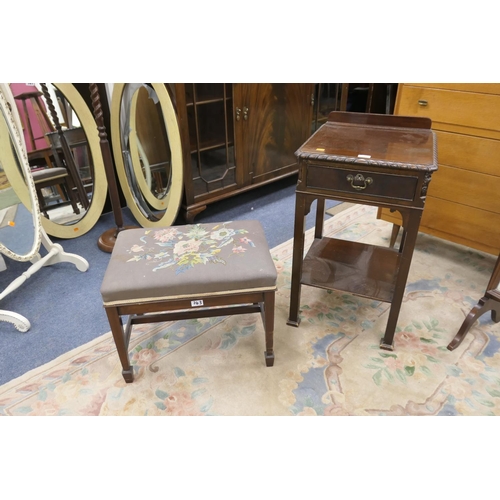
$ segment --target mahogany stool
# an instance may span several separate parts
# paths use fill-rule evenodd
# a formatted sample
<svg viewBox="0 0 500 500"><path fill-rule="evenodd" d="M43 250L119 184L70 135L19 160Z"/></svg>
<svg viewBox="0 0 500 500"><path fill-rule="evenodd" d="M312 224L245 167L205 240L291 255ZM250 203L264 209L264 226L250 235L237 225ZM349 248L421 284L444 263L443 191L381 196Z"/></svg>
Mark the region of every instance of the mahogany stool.
<svg viewBox="0 0 500 500"><path fill-rule="evenodd" d="M262 227L258 221L245 220L219 223L206 223L167 227L159 229L140 228L122 231L118 234L101 287L101 295L122 366L122 374L126 382L133 382L133 367L130 362L128 348L132 326L136 324L261 312L265 333L265 360L267 367L274 364L273 342L275 297L277 274ZM121 319L124 315L129 315L125 330Z"/></svg>

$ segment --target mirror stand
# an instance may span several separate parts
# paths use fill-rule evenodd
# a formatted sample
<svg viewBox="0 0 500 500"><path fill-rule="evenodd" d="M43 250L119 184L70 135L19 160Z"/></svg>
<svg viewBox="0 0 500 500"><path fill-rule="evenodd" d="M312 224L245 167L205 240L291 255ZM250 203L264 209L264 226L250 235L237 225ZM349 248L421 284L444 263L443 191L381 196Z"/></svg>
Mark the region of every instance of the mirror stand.
<svg viewBox="0 0 500 500"><path fill-rule="evenodd" d="M21 262L31 262L31 266L7 286L0 294L0 301L16 290L30 277L43 267L62 262L69 262L82 272L88 270L89 264L83 257L65 252L61 245L52 242L42 226L35 184L29 163L25 143L21 133L22 127L13 96L8 85L0 83L0 166L1 182L0 187L0 229L2 233L0 237L0 254ZM27 332L31 326L29 321L21 315L12 311L0 310L0 320L12 323L20 332ZM27 189L26 203L23 203L19 194ZM39 251L42 244L47 253L42 257ZM0 269L5 270L5 262L2 256Z"/></svg>
<svg viewBox="0 0 500 500"><path fill-rule="evenodd" d="M31 326L28 320L23 316L17 313L10 311L0 310L0 321L13 323L17 330L24 332L29 330Z"/></svg>
<svg viewBox="0 0 500 500"><path fill-rule="evenodd" d="M65 252L62 246L51 241L42 227L41 230L41 243L48 252L42 258L39 253L31 259L32 265L23 273L6 287L0 295L0 301L19 287L41 268L62 262L68 262L74 265L79 271L84 272L89 268L89 264L86 259L78 255ZM13 323L16 329L22 332L26 332L30 329L31 325L28 319L17 313L0 309L0 321L4 321Z"/></svg>

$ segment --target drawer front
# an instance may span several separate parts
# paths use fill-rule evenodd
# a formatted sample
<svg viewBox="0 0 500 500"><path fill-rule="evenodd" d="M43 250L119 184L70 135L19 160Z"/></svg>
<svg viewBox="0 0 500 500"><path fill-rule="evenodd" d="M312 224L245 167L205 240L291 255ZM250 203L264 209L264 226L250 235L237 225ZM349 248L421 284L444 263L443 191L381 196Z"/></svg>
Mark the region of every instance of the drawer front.
<svg viewBox="0 0 500 500"><path fill-rule="evenodd" d="M430 117L433 123L433 129L439 130L439 124L448 124L487 130L500 131L500 95L484 94L417 87L403 85L398 100L396 114L404 115Z"/></svg>
<svg viewBox="0 0 500 500"><path fill-rule="evenodd" d="M483 93L500 95L500 84L496 83L409 83L405 85L408 85L418 87L433 88L447 90L465 91L466 92Z"/></svg>
<svg viewBox="0 0 500 500"><path fill-rule="evenodd" d="M445 200L435 199L430 196L428 196L421 223L421 231L424 226L428 232L438 231L447 236L452 241L456 241L480 249L492 248L494 253L500 252L500 233L497 228L500 227L500 214L487 211L468 206L462 205Z"/></svg>
<svg viewBox="0 0 500 500"><path fill-rule="evenodd" d="M400 175L359 170L354 168L350 169L330 167L331 166L309 165L306 170L306 187L331 192L332 196L336 193L343 194L350 194L354 195L410 201L414 201L418 182L418 177L409 175Z"/></svg>
<svg viewBox="0 0 500 500"><path fill-rule="evenodd" d="M419 231L447 240L495 255L500 254L500 233L498 229L500 225L500 214L454 203L450 201L437 199L428 195L420 226ZM398 213L392 213L385 209L381 209L378 216L383 220L401 225L401 218Z"/></svg>
<svg viewBox="0 0 500 500"><path fill-rule="evenodd" d="M440 165L438 171L434 173L428 191L428 196L445 200L460 204L482 209L500 214L500 177L496 177L489 175L451 167Z"/></svg>
<svg viewBox="0 0 500 500"><path fill-rule="evenodd" d="M438 151L438 160L440 165L444 165L451 166L495 176L500 176L500 140L491 139L480 137L440 131L436 132Z"/></svg>

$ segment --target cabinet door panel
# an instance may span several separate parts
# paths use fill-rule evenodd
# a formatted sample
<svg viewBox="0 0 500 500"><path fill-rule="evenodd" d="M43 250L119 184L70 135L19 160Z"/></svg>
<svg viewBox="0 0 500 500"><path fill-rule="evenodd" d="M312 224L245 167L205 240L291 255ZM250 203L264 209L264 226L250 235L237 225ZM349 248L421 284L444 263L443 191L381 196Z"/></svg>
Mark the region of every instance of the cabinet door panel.
<svg viewBox="0 0 500 500"><path fill-rule="evenodd" d="M234 91L235 106L241 110L239 120L235 122L237 164L245 165L245 183L259 183L297 170L294 152L309 138L312 116L312 107L311 96L314 90L314 84L270 84L235 84Z"/></svg>
<svg viewBox="0 0 500 500"><path fill-rule="evenodd" d="M190 161L191 169L189 176L192 180L192 194L194 200L201 200L212 197L215 192L220 193L234 188L238 184L237 171L234 156L234 146L232 88L232 84L210 84L199 83L184 85L186 96L186 113L188 126Z"/></svg>

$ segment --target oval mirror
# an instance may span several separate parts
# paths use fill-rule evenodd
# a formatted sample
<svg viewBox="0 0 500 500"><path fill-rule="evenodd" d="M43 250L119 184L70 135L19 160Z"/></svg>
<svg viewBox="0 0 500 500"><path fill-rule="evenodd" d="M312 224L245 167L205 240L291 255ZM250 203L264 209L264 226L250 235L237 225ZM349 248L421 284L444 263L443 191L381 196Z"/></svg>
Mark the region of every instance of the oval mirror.
<svg viewBox="0 0 500 500"><path fill-rule="evenodd" d="M33 259L38 252L41 242L41 237L35 189L24 148L12 95L8 87L4 84L0 84L0 252L15 260L26 261ZM22 203L20 198L21 192L25 198L26 204Z"/></svg>
<svg viewBox="0 0 500 500"><path fill-rule="evenodd" d="M22 122L28 161L35 184L42 224L48 234L65 239L78 237L89 231L95 224L102 213L107 193L107 183L96 123L91 111L80 94L72 84L62 83L34 84L19 84L11 83L10 87ZM28 192L26 190L19 195L24 204L28 203Z"/></svg>
<svg viewBox="0 0 500 500"><path fill-rule="evenodd" d="M113 152L119 180L129 208L139 224L144 227L167 226L174 222L180 206L183 183L183 166L180 133L175 110L166 84L124 83L114 84L111 111L111 128Z"/></svg>

